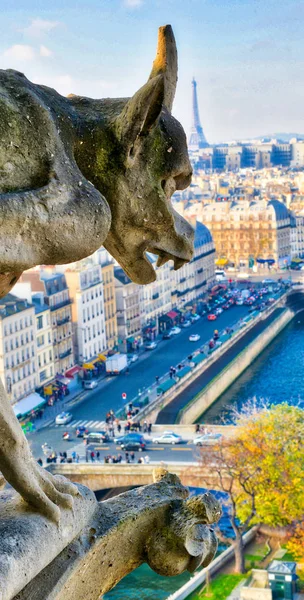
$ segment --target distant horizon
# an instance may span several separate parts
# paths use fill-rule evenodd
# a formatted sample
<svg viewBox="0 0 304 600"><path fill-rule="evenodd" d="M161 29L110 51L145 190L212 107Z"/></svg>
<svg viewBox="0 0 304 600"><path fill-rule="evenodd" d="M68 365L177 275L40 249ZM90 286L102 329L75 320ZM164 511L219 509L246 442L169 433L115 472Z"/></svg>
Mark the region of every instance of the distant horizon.
<svg viewBox="0 0 304 600"><path fill-rule="evenodd" d="M261 131L303 131L304 82L301 77L304 42L302 31L303 3L299 0L267 0L269 2L244 0L188 0L186 9L182 0L87 0L86 4L75 7L67 0L52 0L51 5L43 5L37 0L2 0L1 13L0 68L13 68L23 72L32 81L52 87L64 95L71 93L98 98L132 96L148 79L155 54L158 26L171 22L176 38L179 56L179 79L173 113L181 122L189 136L192 116L191 81L194 74L197 81L201 122L207 141L212 144L225 140L253 139L261 136Z"/></svg>

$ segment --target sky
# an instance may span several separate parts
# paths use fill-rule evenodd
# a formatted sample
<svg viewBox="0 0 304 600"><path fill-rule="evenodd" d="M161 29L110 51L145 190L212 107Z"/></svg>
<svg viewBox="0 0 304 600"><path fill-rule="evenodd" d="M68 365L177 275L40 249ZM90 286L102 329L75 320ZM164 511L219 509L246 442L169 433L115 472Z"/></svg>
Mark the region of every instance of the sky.
<svg viewBox="0 0 304 600"><path fill-rule="evenodd" d="M200 118L207 140L211 143L243 139L280 132L304 133L304 38L303 34L304 0L84 0L1 0L0 15L1 32L0 47L0 68L14 68L25 73L30 80L53 87L63 95L71 93L99 98L132 96L148 78L155 53L158 26L170 23L173 27L177 43L179 59L179 78L173 113L180 120L188 135L192 117L191 80L194 75L198 84Z"/></svg>

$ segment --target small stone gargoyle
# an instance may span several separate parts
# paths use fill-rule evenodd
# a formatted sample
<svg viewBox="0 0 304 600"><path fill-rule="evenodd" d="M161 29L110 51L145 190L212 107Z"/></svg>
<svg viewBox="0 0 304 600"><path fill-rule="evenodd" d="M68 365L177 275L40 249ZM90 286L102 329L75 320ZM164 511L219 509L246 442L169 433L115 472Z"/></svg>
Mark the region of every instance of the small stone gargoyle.
<svg viewBox="0 0 304 600"><path fill-rule="evenodd" d="M194 233L191 226L173 210L169 199L176 190L188 187L192 172L187 151L186 137L182 127L171 114L177 79L177 51L171 26L160 27L157 53L149 80L131 99L111 99L95 100L77 96L63 97L52 89L31 83L23 74L12 70L0 71L0 298L7 294L23 271L39 264L63 264L79 260L91 254L102 245L112 254L132 280L139 284L147 284L155 279L155 272L145 253L149 251L158 255L158 266L172 258L175 270L192 258ZM6 479L25 500L50 518L60 521L60 507L72 507L77 488L64 480L56 478L37 465L8 400L4 387L0 383L0 469Z"/></svg>

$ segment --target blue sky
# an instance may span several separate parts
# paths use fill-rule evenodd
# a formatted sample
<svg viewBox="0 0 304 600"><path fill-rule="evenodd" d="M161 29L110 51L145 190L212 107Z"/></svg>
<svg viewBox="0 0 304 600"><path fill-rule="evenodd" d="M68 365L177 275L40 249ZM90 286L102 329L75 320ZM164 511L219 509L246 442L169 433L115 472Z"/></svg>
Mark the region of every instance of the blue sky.
<svg viewBox="0 0 304 600"><path fill-rule="evenodd" d="M200 115L207 139L211 142L239 139L275 132L304 132L304 39L303 32L304 2L299 0L89 0L83 2L77 0L1 0L1 13L0 68L15 68L24 72L31 80L55 87L61 94L76 93L94 97L131 96L147 80L155 52L158 26L169 23L173 26L178 46L179 58L179 82L173 111L188 132L191 125L191 79L194 74L198 82Z"/></svg>

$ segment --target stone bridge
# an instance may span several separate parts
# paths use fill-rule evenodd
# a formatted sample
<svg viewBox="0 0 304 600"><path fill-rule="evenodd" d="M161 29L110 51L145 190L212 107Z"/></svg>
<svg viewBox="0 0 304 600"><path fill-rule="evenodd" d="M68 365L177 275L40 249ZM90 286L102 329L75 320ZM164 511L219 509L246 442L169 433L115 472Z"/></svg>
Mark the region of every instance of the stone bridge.
<svg viewBox="0 0 304 600"><path fill-rule="evenodd" d="M303 284L293 287L292 289L288 294L286 297L286 306L292 310L296 313L304 310L304 284Z"/></svg>
<svg viewBox="0 0 304 600"><path fill-rule="evenodd" d="M80 483L95 491L112 488L122 488L145 485L149 484L153 482L153 470L157 467L169 468L171 473L176 474L180 479L183 485L187 487L207 487L210 489L217 489L217 479L216 474L212 472L212 465L208 471L201 467L198 463L171 463L148 464L121 464L75 463L53 464L49 465L48 469L53 475L58 474L63 475L72 481Z"/></svg>

